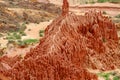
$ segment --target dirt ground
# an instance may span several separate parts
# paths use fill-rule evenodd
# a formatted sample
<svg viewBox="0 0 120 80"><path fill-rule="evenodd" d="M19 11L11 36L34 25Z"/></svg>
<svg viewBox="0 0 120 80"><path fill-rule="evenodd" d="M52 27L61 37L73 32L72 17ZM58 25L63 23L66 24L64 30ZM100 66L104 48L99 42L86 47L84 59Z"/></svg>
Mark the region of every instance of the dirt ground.
<svg viewBox="0 0 120 80"><path fill-rule="evenodd" d="M26 28L25 33L28 35L21 38L23 39L30 39L31 38L36 39L40 39L39 34L39 30L44 30L47 26L47 25L51 23L52 20L48 22L43 22L38 24L32 23L31 23L25 26L27 26L27 30ZM34 48L37 44L33 45L35 46L29 46L25 48L15 48L17 47L9 48L7 50L7 55L9 56L13 56L11 57L18 55L25 56L25 53L28 52L29 52L30 48ZM28 30L31 29L31 31Z"/></svg>
<svg viewBox="0 0 120 80"><path fill-rule="evenodd" d="M5 49L5 50L1 52L7 53L10 56L14 56L18 54L19 55L27 52L28 50L29 52L30 47L29 47L22 49L19 48L12 45L8 46L7 43L8 45L8 40L6 38L7 33L12 32L16 32L23 31L26 35L27 36L22 36L22 39L20 40L27 39L40 39L39 35L39 31L42 30L44 30L49 23L50 25L51 20L55 18L59 15L61 11L60 7L57 6L53 4L49 3L50 4L42 3L37 3L39 2L34 3L22 0L0 0L0 34L4 35L0 37L0 48L1 50Z"/></svg>

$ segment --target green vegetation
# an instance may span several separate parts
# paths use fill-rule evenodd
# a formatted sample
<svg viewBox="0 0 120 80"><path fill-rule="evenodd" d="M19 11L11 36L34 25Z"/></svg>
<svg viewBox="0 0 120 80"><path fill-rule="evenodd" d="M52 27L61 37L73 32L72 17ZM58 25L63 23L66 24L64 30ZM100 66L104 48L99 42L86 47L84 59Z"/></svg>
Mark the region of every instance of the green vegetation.
<svg viewBox="0 0 120 80"><path fill-rule="evenodd" d="M33 44L39 42L39 40L35 39L26 39L24 40L20 40L16 43L20 46L25 46Z"/></svg>
<svg viewBox="0 0 120 80"><path fill-rule="evenodd" d="M20 53L19 58L22 59L23 59L22 55Z"/></svg>
<svg viewBox="0 0 120 80"><path fill-rule="evenodd" d="M115 23L119 23L120 21L120 19L114 19L113 22Z"/></svg>
<svg viewBox="0 0 120 80"><path fill-rule="evenodd" d="M115 80L120 80L120 78L117 76L116 76L112 79Z"/></svg>
<svg viewBox="0 0 120 80"><path fill-rule="evenodd" d="M120 0L109 0L109 2L114 3L120 3Z"/></svg>
<svg viewBox="0 0 120 80"><path fill-rule="evenodd" d="M103 11L103 14L107 14L107 12Z"/></svg>
<svg viewBox="0 0 120 80"><path fill-rule="evenodd" d="M5 52L3 51L7 48L3 48L1 49L0 50L0 56L2 56Z"/></svg>
<svg viewBox="0 0 120 80"><path fill-rule="evenodd" d="M90 4L94 4L96 2L93 0L90 2Z"/></svg>
<svg viewBox="0 0 120 80"><path fill-rule="evenodd" d="M109 78L111 73L99 73L98 76L102 77L106 80L111 80Z"/></svg>
<svg viewBox="0 0 120 80"><path fill-rule="evenodd" d="M120 3L120 0L98 0L97 2L101 3L106 2L116 3Z"/></svg>
<svg viewBox="0 0 120 80"><path fill-rule="evenodd" d="M118 16L115 16L115 18L120 18L120 14L116 15Z"/></svg>
<svg viewBox="0 0 120 80"><path fill-rule="evenodd" d="M112 74L115 72L110 72L108 73L98 73L99 78L100 77L103 77L104 79L105 80L111 80L110 78L111 75L113 78L112 80L116 80L120 80L120 77L115 74Z"/></svg>
<svg viewBox="0 0 120 80"><path fill-rule="evenodd" d="M86 4L88 4L87 0L85 3Z"/></svg>
<svg viewBox="0 0 120 80"><path fill-rule="evenodd" d="M5 53L2 52L0 52L0 56L1 56Z"/></svg>
<svg viewBox="0 0 120 80"><path fill-rule="evenodd" d="M3 37L3 34L0 33L0 37Z"/></svg>
<svg viewBox="0 0 120 80"><path fill-rule="evenodd" d="M101 41L106 42L106 39L104 38L101 39L103 40Z"/></svg>
<svg viewBox="0 0 120 80"><path fill-rule="evenodd" d="M40 30L39 32L39 36L42 37L44 36L44 30Z"/></svg>
<svg viewBox="0 0 120 80"><path fill-rule="evenodd" d="M21 31L18 33L22 36L26 36L26 33L22 31Z"/></svg>
<svg viewBox="0 0 120 80"><path fill-rule="evenodd" d="M39 42L37 39L26 39L22 41L24 43L28 45L31 44Z"/></svg>
<svg viewBox="0 0 120 80"><path fill-rule="evenodd" d="M16 32L11 32L13 33L8 33L6 39L8 39L8 41L11 40L9 41L13 40L17 40L21 39L21 35L22 36L20 33Z"/></svg>
<svg viewBox="0 0 120 80"><path fill-rule="evenodd" d="M20 31L24 31L26 28L26 22L25 22L23 23L22 24L20 30Z"/></svg>
<svg viewBox="0 0 120 80"><path fill-rule="evenodd" d="M21 40L22 36L26 36L26 34L24 32L20 31L21 32L16 32L8 33L6 38L8 41L8 43L12 43L17 45L20 46L25 46L33 44L38 42L38 40L36 39L29 39Z"/></svg>
<svg viewBox="0 0 120 80"><path fill-rule="evenodd" d="M99 3L101 3L109 1L110 0L98 0Z"/></svg>

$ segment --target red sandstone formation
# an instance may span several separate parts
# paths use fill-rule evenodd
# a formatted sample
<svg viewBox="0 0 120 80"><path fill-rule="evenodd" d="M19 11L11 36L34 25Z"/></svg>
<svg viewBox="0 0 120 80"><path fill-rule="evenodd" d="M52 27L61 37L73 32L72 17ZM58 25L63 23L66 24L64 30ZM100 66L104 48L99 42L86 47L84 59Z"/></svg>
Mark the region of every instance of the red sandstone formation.
<svg viewBox="0 0 120 80"><path fill-rule="evenodd" d="M9 80L97 80L97 76L88 72L87 69L88 68L104 70L108 70L120 67L120 54L118 46L118 40L116 28L114 23L107 17L103 16L101 12L91 11L87 13L83 16L78 16L72 13L68 13L66 10L64 16L62 15L56 19L49 25L48 26L45 31L45 35L40 41L39 45L35 48L30 50L30 51L23 59L13 60L15 59L13 57L10 63L14 65L10 65L8 60L6 59L1 58L2 68L0 66L0 74L2 74L7 77L8 77ZM5 66L10 66L10 69ZM13 64L12 62L14 61L15 61ZM2 64L4 63L7 65ZM63 12L64 14L64 9Z"/></svg>
<svg viewBox="0 0 120 80"><path fill-rule="evenodd" d="M62 14L63 16L67 14L68 14L69 10L69 4L67 0L63 0L62 10Z"/></svg>

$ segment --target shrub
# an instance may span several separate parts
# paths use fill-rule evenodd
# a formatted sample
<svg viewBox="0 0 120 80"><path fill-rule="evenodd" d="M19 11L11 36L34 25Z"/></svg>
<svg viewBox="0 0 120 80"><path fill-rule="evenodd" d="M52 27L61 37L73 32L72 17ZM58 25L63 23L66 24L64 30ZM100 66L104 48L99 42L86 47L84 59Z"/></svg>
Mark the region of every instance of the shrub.
<svg viewBox="0 0 120 80"><path fill-rule="evenodd" d="M21 39L21 35L19 33L15 32L11 33L8 33L7 37L6 38L6 39L11 40L16 40Z"/></svg>
<svg viewBox="0 0 120 80"><path fill-rule="evenodd" d="M102 40L104 42L108 41L106 39L106 38L103 37Z"/></svg>
<svg viewBox="0 0 120 80"><path fill-rule="evenodd" d="M116 3L120 3L120 0L98 0L97 2L101 3L106 2Z"/></svg>
<svg viewBox="0 0 120 80"><path fill-rule="evenodd" d="M0 50L0 56L2 56L4 54L3 51Z"/></svg>
<svg viewBox="0 0 120 80"><path fill-rule="evenodd" d="M110 0L98 0L97 2L101 3L109 1Z"/></svg>
<svg viewBox="0 0 120 80"><path fill-rule="evenodd" d="M94 1L89 2L92 4L93 4L96 2Z"/></svg>
<svg viewBox="0 0 120 80"><path fill-rule="evenodd" d="M120 0L108 0L112 3L120 3Z"/></svg>
<svg viewBox="0 0 120 80"><path fill-rule="evenodd" d="M120 14L119 13L116 17L115 15L116 18L120 18Z"/></svg>
<svg viewBox="0 0 120 80"><path fill-rule="evenodd" d="M107 14L107 12L103 11L103 14Z"/></svg>
<svg viewBox="0 0 120 80"><path fill-rule="evenodd" d="M16 39L21 39L21 35L18 33L14 32L12 36Z"/></svg>
<svg viewBox="0 0 120 80"><path fill-rule="evenodd" d="M106 80L109 80L109 78L111 74L112 73L99 73L98 76L102 77Z"/></svg>
<svg viewBox="0 0 120 80"><path fill-rule="evenodd" d="M0 37L3 37L3 34L0 33Z"/></svg>
<svg viewBox="0 0 120 80"><path fill-rule="evenodd" d="M27 39L23 40L24 43L28 45L30 44L37 43L39 41L36 39Z"/></svg>
<svg viewBox="0 0 120 80"><path fill-rule="evenodd" d="M23 42L24 41L18 40L20 41L16 42L18 46L22 47L26 47L28 45Z"/></svg>
<svg viewBox="0 0 120 80"><path fill-rule="evenodd" d="M2 52L0 52L0 56L1 56L5 53Z"/></svg>
<svg viewBox="0 0 120 80"><path fill-rule="evenodd" d="M109 73L102 72L100 73L98 73L99 78L100 77L103 77L104 79L105 80L120 80L120 76L116 75L118 74L114 72L107 72ZM112 78L113 79L110 79L110 75Z"/></svg>
<svg viewBox="0 0 120 80"><path fill-rule="evenodd" d="M112 80L120 80L120 78L118 76L116 76L112 78L114 79Z"/></svg>
<svg viewBox="0 0 120 80"><path fill-rule="evenodd" d="M4 48L0 49L0 55L1 57L4 53L5 55L5 49L7 48Z"/></svg>
<svg viewBox="0 0 120 80"><path fill-rule="evenodd" d="M26 33L24 31L20 31L19 34L22 36L26 36Z"/></svg>
<svg viewBox="0 0 120 80"><path fill-rule="evenodd" d="M40 30L39 32L39 36L42 37L44 36L44 30Z"/></svg>
<svg viewBox="0 0 120 80"><path fill-rule="evenodd" d="M20 31L24 31L27 27L26 26L26 22L24 22L21 26Z"/></svg>
<svg viewBox="0 0 120 80"><path fill-rule="evenodd" d="M18 40L17 43L19 46L24 46L25 47L32 44L39 42L37 39L26 39L24 40Z"/></svg>

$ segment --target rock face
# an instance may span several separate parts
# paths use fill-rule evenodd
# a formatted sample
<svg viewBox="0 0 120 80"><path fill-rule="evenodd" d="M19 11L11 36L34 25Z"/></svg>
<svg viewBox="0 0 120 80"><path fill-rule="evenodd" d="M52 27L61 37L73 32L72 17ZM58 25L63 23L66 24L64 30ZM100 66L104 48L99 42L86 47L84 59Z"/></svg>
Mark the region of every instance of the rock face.
<svg viewBox="0 0 120 80"><path fill-rule="evenodd" d="M13 59L14 63L11 62L12 65L9 65L9 61L7 59L1 58L0 60L2 64L5 63L10 68L6 68L5 64L4 67L4 71L3 68L0 68L0 73L7 77L11 80L97 80L97 76L88 72L87 69L88 68L103 70L108 70L120 67L120 54L118 46L118 39L115 24L107 17L103 16L101 12L91 11L87 13L83 16L78 16L72 13L68 13L66 10L64 16L62 15L54 20L53 21L50 25L48 25L45 31L45 35L41 40L39 44L36 48L30 50L30 52L24 57L25 58L20 60L14 61L14 57L11 61L12 61Z"/></svg>
<svg viewBox="0 0 120 80"><path fill-rule="evenodd" d="M67 13L68 15L69 9L69 5L67 0L63 0L62 12L62 16L66 15Z"/></svg>

